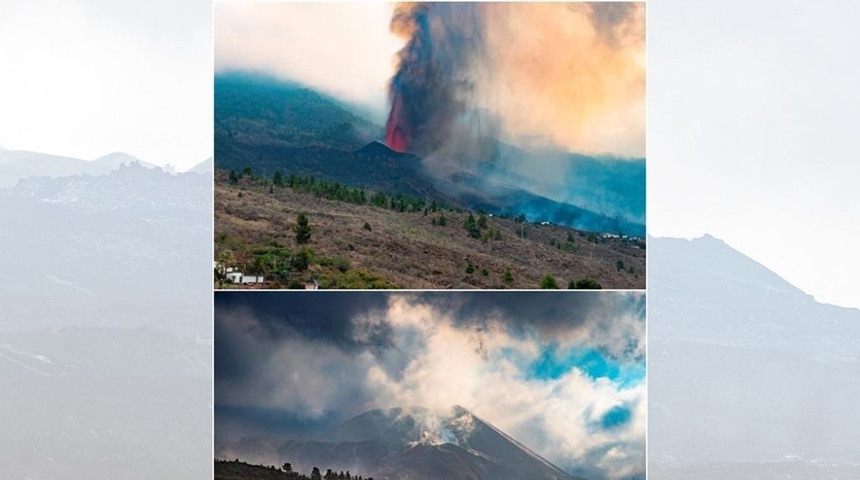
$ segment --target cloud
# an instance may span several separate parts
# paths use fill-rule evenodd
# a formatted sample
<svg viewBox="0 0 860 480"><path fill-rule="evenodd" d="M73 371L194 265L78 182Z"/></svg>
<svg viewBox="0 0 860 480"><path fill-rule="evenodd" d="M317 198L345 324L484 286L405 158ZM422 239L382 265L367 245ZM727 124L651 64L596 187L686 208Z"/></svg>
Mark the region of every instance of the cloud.
<svg viewBox="0 0 860 480"><path fill-rule="evenodd" d="M643 374L621 381L624 371L644 371L644 295L618 292L544 293L540 292L410 293L365 293L355 294L292 295L280 293L245 295L216 294L216 409L230 412L230 430L235 434L260 433L260 418L281 418L291 426L293 436L307 435L302 426L332 426L370 409L417 405L434 409L461 405L555 463L572 471L588 470L596 478L617 478L644 471L645 395ZM552 375L534 375L535 365L547 361Z"/></svg>
<svg viewBox="0 0 860 480"><path fill-rule="evenodd" d="M393 6L382 3L326 3L320 4L298 3L262 3L220 2L215 4L215 71L236 69L261 71L314 86L322 91L344 99L366 103L384 104L385 99L385 86L391 74L391 59L403 43L387 30Z"/></svg>

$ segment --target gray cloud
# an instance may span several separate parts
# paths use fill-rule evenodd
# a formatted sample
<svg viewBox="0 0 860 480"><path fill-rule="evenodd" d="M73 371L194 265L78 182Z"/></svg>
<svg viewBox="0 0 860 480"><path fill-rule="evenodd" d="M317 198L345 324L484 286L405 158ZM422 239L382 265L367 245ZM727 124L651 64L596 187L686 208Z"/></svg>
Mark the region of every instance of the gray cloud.
<svg viewBox="0 0 860 480"><path fill-rule="evenodd" d="M558 464L572 469L586 466L602 473L594 478L621 478L644 467L644 383L621 386L606 378L594 378L569 364L549 379L533 375L528 359L538 359L549 347L598 349L621 365L644 365L644 294L616 292L436 292L414 293L338 292L319 294L259 293L250 295L220 292L216 294L215 337L216 441L227 442L244 435L273 434L288 438L311 438L317 433L370 409L417 405L435 409L461 404ZM629 409L630 419L608 430L593 427L613 408Z"/></svg>

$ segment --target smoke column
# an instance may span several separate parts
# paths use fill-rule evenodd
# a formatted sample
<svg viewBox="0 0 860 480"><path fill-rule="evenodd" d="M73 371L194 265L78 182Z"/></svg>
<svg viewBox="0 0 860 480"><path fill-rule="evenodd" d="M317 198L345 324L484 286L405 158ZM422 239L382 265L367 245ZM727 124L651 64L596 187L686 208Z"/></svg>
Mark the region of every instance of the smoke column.
<svg viewBox="0 0 860 480"><path fill-rule="evenodd" d="M425 154L438 148L447 139L452 125L472 102L471 94L475 87L471 69L482 44L482 21L480 11L483 7L477 4L453 3L418 3L396 5L391 24L392 32L409 40L397 56L397 68L388 88L391 108L386 127L386 144L394 150Z"/></svg>
<svg viewBox="0 0 860 480"><path fill-rule="evenodd" d="M386 143L393 149L425 156L444 147L449 152L460 147L450 145L452 137L481 136L474 126L498 124L504 141L515 144L536 143L582 153L610 153L626 156L644 156L644 3L440 3L404 3L396 5L389 29L407 42L395 58L395 71L389 86L390 111L386 127Z"/></svg>

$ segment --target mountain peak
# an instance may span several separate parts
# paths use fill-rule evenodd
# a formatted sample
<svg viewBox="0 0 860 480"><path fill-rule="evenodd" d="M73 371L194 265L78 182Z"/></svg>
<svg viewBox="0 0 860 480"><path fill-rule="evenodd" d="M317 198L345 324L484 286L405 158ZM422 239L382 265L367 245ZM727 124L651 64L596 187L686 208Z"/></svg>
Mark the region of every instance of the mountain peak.
<svg viewBox="0 0 860 480"><path fill-rule="evenodd" d="M711 242L722 245L728 245L723 240L716 237L708 233L704 233L701 237L695 238L691 241Z"/></svg>
<svg viewBox="0 0 860 480"><path fill-rule="evenodd" d="M429 480L519 480L526 478L537 480L574 480L575 478L518 442L497 428L480 419L460 405L444 408L432 409L419 406L409 406L370 410L344 422L314 441L292 440L275 447L278 457L290 457L295 465L306 468L314 464L330 465L336 469L347 469L365 471L376 477L398 480L417 478ZM260 461L262 448L256 447L247 450L239 444L221 446L222 451L251 462Z"/></svg>
<svg viewBox="0 0 860 480"><path fill-rule="evenodd" d="M383 143L379 141L374 140L363 147L353 152L358 156L375 157L394 158L398 159L409 158L418 158L414 155L407 152L399 152L392 149Z"/></svg>
<svg viewBox="0 0 860 480"><path fill-rule="evenodd" d="M667 237L649 239L649 249L650 263L661 267L650 271L656 281L672 283L677 279L686 278L691 274L700 275L714 279L721 279L724 285L732 284L744 288L753 287L773 292L778 292L806 296L802 291L765 266L739 251L721 239L709 234L691 240Z"/></svg>
<svg viewBox="0 0 860 480"><path fill-rule="evenodd" d="M396 155L397 152L393 150L382 142L374 140L363 147L354 152L358 154L371 155Z"/></svg>

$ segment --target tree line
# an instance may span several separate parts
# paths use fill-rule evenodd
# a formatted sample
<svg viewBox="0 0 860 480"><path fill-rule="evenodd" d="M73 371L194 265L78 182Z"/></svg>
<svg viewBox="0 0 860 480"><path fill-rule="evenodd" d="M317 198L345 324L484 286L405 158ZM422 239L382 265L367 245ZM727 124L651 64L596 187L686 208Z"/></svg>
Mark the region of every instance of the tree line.
<svg viewBox="0 0 860 480"><path fill-rule="evenodd" d="M353 475L347 470L338 473L331 469L327 469L324 475L320 469L314 466L308 475L294 470L291 463L284 463L280 468L272 465L254 465L238 460L221 460L215 459L215 480L344 480L373 480L373 477L364 477L360 475Z"/></svg>

